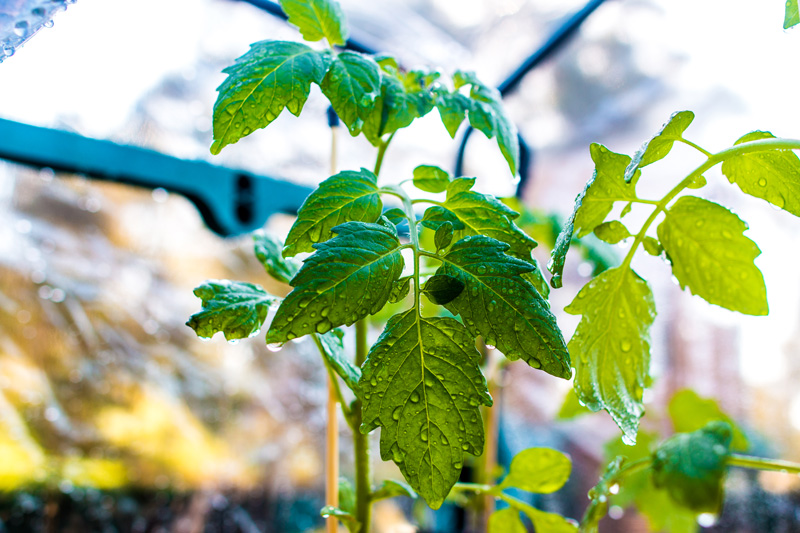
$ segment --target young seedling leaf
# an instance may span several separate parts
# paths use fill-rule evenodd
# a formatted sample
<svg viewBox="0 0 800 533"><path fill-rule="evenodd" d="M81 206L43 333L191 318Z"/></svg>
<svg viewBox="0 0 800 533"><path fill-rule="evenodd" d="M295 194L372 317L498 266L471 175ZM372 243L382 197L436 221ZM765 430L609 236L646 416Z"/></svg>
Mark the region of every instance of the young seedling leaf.
<svg viewBox="0 0 800 533"><path fill-rule="evenodd" d="M520 518L520 511L514 508L506 508L495 511L491 514L488 521L488 533L525 533L528 532Z"/></svg>
<svg viewBox="0 0 800 533"><path fill-rule="evenodd" d="M330 61L329 55L316 51L301 43L278 41L263 41L252 44L248 52L236 60L235 64L223 70L229 76L217 89L219 93L213 112L213 142L210 151L217 155L225 145L232 144L256 130L268 126L285 108L298 117L308 97L311 83L321 83Z"/></svg>
<svg viewBox="0 0 800 533"><path fill-rule="evenodd" d="M267 273L275 279L288 284L300 268L300 264L294 260L286 259L282 256L282 251L284 247L284 242L280 239L268 233L262 231L258 231L253 234L255 256L262 263Z"/></svg>
<svg viewBox="0 0 800 533"><path fill-rule="evenodd" d="M227 340L234 340L254 336L259 332L266 318L270 305L279 299L270 295L260 287L251 283L223 280L209 280L194 289L194 294L202 300L202 311L192 315L186 324L194 330L199 337L210 338L217 332L222 332Z"/></svg>
<svg viewBox="0 0 800 533"><path fill-rule="evenodd" d="M415 491L405 482L398 480L389 480L384 480L379 488L372 493L371 500L376 501L401 496L408 497L415 500L418 497Z"/></svg>
<svg viewBox="0 0 800 533"><path fill-rule="evenodd" d="M713 421L698 431L675 435L660 445L653 455L653 481L656 487L665 488L676 503L697 512L718 513L721 508L724 494L723 481L731 443L732 433L730 425L722 421Z"/></svg>
<svg viewBox="0 0 800 533"><path fill-rule="evenodd" d="M607 410L624 434L627 442L635 442L639 421L644 412L642 396L648 377L650 362L649 329L656 315L652 293L647 283L632 270L624 266L607 270L585 285L565 311L571 314L583 315L568 346L576 371L574 386L581 402L593 411Z"/></svg>
<svg viewBox="0 0 800 533"><path fill-rule="evenodd" d="M672 271L683 289L688 287L692 293L713 304L748 315L766 315L768 311L764 278L753 261L761 252L755 243L743 235L748 226L733 213L718 204L694 196L686 196L678 199L657 229L658 236L672 264Z"/></svg>
<svg viewBox="0 0 800 533"><path fill-rule="evenodd" d="M288 22L297 27L305 40L311 42L327 39L331 46L335 45L344 46L348 35L344 14L337 0L280 0L281 7L288 17Z"/></svg>
<svg viewBox="0 0 800 533"><path fill-rule="evenodd" d="M386 303L390 297L394 281L400 277L404 263L401 253L399 240L389 229L381 225L359 222L348 222L332 229L338 235L327 242L315 244L316 252L304 261L304 265L292 281L293 290L283 301L272 322L267 337L268 343L279 343L311 333L324 333L335 327L352 324L368 315L378 312Z"/></svg>
<svg viewBox="0 0 800 533"><path fill-rule="evenodd" d="M352 483L345 477L339 477L338 488L339 508L344 511L353 515L355 515L356 503L356 497L355 490Z"/></svg>
<svg viewBox="0 0 800 533"><path fill-rule="evenodd" d="M601 240L610 244L616 244L631 236L630 232L628 230L621 222L615 220L613 221L605 222L594 228L594 234Z"/></svg>
<svg viewBox="0 0 800 533"><path fill-rule="evenodd" d="M800 10L798 6L798 0L787 0L785 13L784 26L783 24L784 29L788 29L800 23Z"/></svg>
<svg viewBox="0 0 800 533"><path fill-rule="evenodd" d="M339 508L331 506L324 506L319 513L322 518L334 517L343 523L351 533L355 533L360 529L359 524L355 517L351 513Z"/></svg>
<svg viewBox="0 0 800 533"><path fill-rule="evenodd" d="M399 208L391 208L383 213L384 217L396 226L408 220L405 213L406 212Z"/></svg>
<svg viewBox="0 0 800 533"><path fill-rule="evenodd" d="M639 169L666 157L671 150L675 141L682 138L683 134L692 122L695 115L690 111L680 111L672 114L668 121L664 124L656 135L646 142L642 146L636 153L625 170L624 177L626 183L631 183Z"/></svg>
<svg viewBox="0 0 800 533"><path fill-rule="evenodd" d="M331 239L333 227L349 221L376 222L381 215L382 203L378 192L377 179L371 171L363 168L359 171L343 171L325 180L306 199L298 212L298 216L288 235L283 253L284 257L290 257L302 252L313 252L313 245Z"/></svg>
<svg viewBox="0 0 800 533"><path fill-rule="evenodd" d="M653 256L660 256L664 251L663 247L658 240L654 238L646 235L642 242L643 247L645 251L649 254Z"/></svg>
<svg viewBox="0 0 800 533"><path fill-rule="evenodd" d="M512 174L516 175L519 163L519 149L518 132L516 126L508 117L503 107L499 91L484 84L478 80L474 73L458 71L454 76L454 81L457 89L461 86L470 85L470 96L471 102L468 111L468 117L471 126L484 134L488 138L495 138Z"/></svg>
<svg viewBox="0 0 800 533"><path fill-rule="evenodd" d="M443 264L436 272L460 280L466 287L457 298L444 306L454 314L461 315L467 328L473 336L482 335L487 344L495 345L510 360L522 359L534 368L540 368L552 375L566 379L571 378L570 359L564 340L547 303L538 292L522 275L533 270L535 266L505 254L509 246L487 236L471 236L456 242L442 258Z"/></svg>
<svg viewBox="0 0 800 533"><path fill-rule="evenodd" d="M354 52L344 51L334 59L320 86L324 95L328 98L335 112L348 128L351 134L355 136L359 134L366 120L372 112L381 89L381 77L379 65L370 57Z"/></svg>
<svg viewBox="0 0 800 533"><path fill-rule="evenodd" d="M345 350L343 341L344 333L339 328L335 328L323 334L316 334L322 348L322 352L327 362L337 375L342 379L349 389L358 395L358 383L361 376L361 371L359 367L355 366Z"/></svg>
<svg viewBox="0 0 800 533"><path fill-rule="evenodd" d="M501 488L507 488L512 487L535 493L548 494L559 490L567 481L571 472L571 461L565 454L550 448L530 448L522 451L514 456L508 474L499 486Z"/></svg>
<svg viewBox="0 0 800 533"><path fill-rule="evenodd" d="M465 286L463 282L457 278L446 275L438 274L428 279L422 289L423 294L433 303L439 305L444 305L449 303L460 295L463 291Z"/></svg>
<svg viewBox="0 0 800 533"><path fill-rule="evenodd" d="M535 531L539 532L556 533L579 533L578 524L572 520L555 513L551 513L532 508L525 508L524 512L534 525Z"/></svg>
<svg viewBox="0 0 800 533"><path fill-rule="evenodd" d="M430 165L420 165L413 170L413 183L420 190L433 193L441 193L446 191L447 187L451 180L449 173L439 167Z"/></svg>
<svg viewBox="0 0 800 533"><path fill-rule="evenodd" d="M381 75L381 88L380 95L376 100L374 108L365 121L362 132L373 145L378 146L382 141L383 137L409 125L417 118L421 117L428 113L433 107L432 98L429 92L421 87L411 90L405 86L402 81L384 70Z"/></svg>
<svg viewBox="0 0 800 533"><path fill-rule="evenodd" d="M694 391L690 389L682 389L674 394L669 403L668 410L673 424L673 428L676 433L687 433L701 429L710 422L720 420L729 424L732 429L732 437L731 448L738 451L746 451L748 447L747 437L728 415L722 410L714 399L701 397Z"/></svg>
<svg viewBox="0 0 800 533"><path fill-rule="evenodd" d="M471 99L467 96L457 92L451 93L443 91L436 96L435 105L440 115L441 120L448 132L451 138L455 138L458 129L466 117L467 112L473 105Z"/></svg>
<svg viewBox="0 0 800 533"><path fill-rule="evenodd" d="M437 252L445 249L452 243L454 232L454 227L452 223L447 220L436 229L434 237L434 241L437 251Z"/></svg>
<svg viewBox="0 0 800 533"><path fill-rule="evenodd" d="M367 433L377 427L382 427L380 444L381 458L395 462L413 489L434 509L439 508L452 487L458 479L464 462L464 454L481 455L484 443L484 434L479 405L492 405L486 382L479 366L481 356L474 346L474 339L459 322L451 318L426 318L419 315L416 307L406 312L392 317L381 335L369 352L360 383L364 398L362 433Z"/></svg>
<svg viewBox="0 0 800 533"><path fill-rule="evenodd" d="M448 187L446 200L442 206L431 206L423 216L422 225L435 230L446 221L452 223L455 230L463 231L462 235L485 235L510 245L510 255L528 262L531 262L531 250L538 244L512 221L520 215L492 195L486 195L470 190L475 179L457 178Z"/></svg>
<svg viewBox="0 0 800 533"><path fill-rule="evenodd" d="M410 288L410 282L413 276L406 276L397 280L393 283L389 299L389 302L396 303L402 300L409 294Z"/></svg>
<svg viewBox="0 0 800 533"><path fill-rule="evenodd" d="M631 160L629 156L612 152L602 145L594 143L590 149L592 158L595 164L595 172L583 196L576 200L574 224L578 239L590 233L603 222L613 207L615 201L636 201L635 186L625 182L624 175L625 169Z"/></svg>
<svg viewBox="0 0 800 533"><path fill-rule="evenodd" d="M735 183L745 193L764 200L796 216L800 216L800 158L791 150L769 150L735 155L722 163L722 171L731 183ZM776 138L770 133L755 130L736 141L735 146L750 141Z"/></svg>

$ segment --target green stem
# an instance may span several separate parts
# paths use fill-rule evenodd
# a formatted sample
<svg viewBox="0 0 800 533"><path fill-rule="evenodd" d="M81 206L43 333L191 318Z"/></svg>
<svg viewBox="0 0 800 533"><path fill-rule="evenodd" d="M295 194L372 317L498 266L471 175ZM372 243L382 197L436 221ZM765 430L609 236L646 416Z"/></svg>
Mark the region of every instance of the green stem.
<svg viewBox="0 0 800 533"><path fill-rule="evenodd" d="M357 398L352 405L352 419L355 462L355 494L356 502L355 517L360 525L359 533L366 533L370 532L371 512L371 500L370 496L372 492L369 435L361 433L359 429L363 421L362 403ZM355 364L361 368L366 359L368 349L367 338L367 325L366 320L361 320L356 323L356 353Z"/></svg>
<svg viewBox="0 0 800 533"><path fill-rule="evenodd" d="M385 141L381 141L378 147L376 162L374 167L373 174L377 177L380 173L385 153L394 136L396 132L390 135Z"/></svg>
<svg viewBox="0 0 800 533"><path fill-rule="evenodd" d="M645 222L635 239L623 262L621 267L629 267L635 252L643 241L649 228L658 216L667 209L667 205L680 193L695 181L695 179L711 168L731 157L755 152L785 149L800 149L800 140L779 139L766 139L742 143L712 155L671 190L657 203L654 210Z"/></svg>
<svg viewBox="0 0 800 533"><path fill-rule="evenodd" d="M443 206L444 204L445 203L439 201L428 199L418 198L420 199L415 199L411 200L412 205L413 204L418 204L425 203L439 206Z"/></svg>
<svg viewBox="0 0 800 533"><path fill-rule="evenodd" d="M713 155L698 145L682 137L676 137L675 140L683 143L695 149L700 152L708 158L712 157Z"/></svg>
<svg viewBox="0 0 800 533"><path fill-rule="evenodd" d="M501 490L499 486L477 483L458 482L452 487L452 492L471 492L479 494L487 494L504 501L513 507L523 512L532 514L540 511L527 503L505 493Z"/></svg>
<svg viewBox="0 0 800 533"><path fill-rule="evenodd" d="M768 459L737 454L731 454L728 459L727 464L731 466L761 470L777 471L794 474L800 474L800 464L781 460Z"/></svg>

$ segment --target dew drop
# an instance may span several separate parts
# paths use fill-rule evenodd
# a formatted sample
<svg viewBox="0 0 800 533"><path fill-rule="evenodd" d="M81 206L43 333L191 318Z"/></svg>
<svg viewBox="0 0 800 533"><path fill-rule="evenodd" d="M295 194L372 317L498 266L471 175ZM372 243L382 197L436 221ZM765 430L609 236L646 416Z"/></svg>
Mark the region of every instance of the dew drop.
<svg viewBox="0 0 800 533"><path fill-rule="evenodd" d="M627 352L630 351L632 346L630 341L624 339L621 343L620 347L623 352Z"/></svg>
<svg viewBox="0 0 800 533"><path fill-rule="evenodd" d="M427 430L423 430L420 435L420 437L423 442L427 442L428 440L428 432Z"/></svg>
<svg viewBox="0 0 800 533"><path fill-rule="evenodd" d="M718 516L712 513L702 513L697 516L697 524L704 528L709 528L715 525L717 522Z"/></svg>
<svg viewBox="0 0 800 533"><path fill-rule="evenodd" d="M392 419L396 421L400 419L400 417L402 409L401 407L398 407L394 409L392 413Z"/></svg>
<svg viewBox="0 0 800 533"><path fill-rule="evenodd" d="M485 274L487 270L486 266L482 265L481 265L477 267L477 272L479 275L483 275Z"/></svg>
<svg viewBox="0 0 800 533"><path fill-rule="evenodd" d="M762 178L758 180L758 185L762 187L765 187L767 184L767 180L764 178Z"/></svg>
<svg viewBox="0 0 800 533"><path fill-rule="evenodd" d="M419 399L419 395L417 392L413 392L410 397L410 401L414 403L418 403L420 398Z"/></svg>
<svg viewBox="0 0 800 533"><path fill-rule="evenodd" d="M277 352L281 350L284 344L280 343L268 343L267 346L268 350L272 352Z"/></svg>
<svg viewBox="0 0 800 533"><path fill-rule="evenodd" d="M465 443L464 442L461 446L462 450L467 451L469 450L469 444Z"/></svg>

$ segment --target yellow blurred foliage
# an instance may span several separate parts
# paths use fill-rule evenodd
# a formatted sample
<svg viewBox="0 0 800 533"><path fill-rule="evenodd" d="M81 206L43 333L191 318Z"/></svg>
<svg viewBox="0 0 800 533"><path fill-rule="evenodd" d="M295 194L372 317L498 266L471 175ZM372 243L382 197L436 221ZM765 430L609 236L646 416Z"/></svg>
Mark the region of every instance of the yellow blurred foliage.
<svg viewBox="0 0 800 533"><path fill-rule="evenodd" d="M151 388L143 387L134 396L127 407L114 406L101 409L96 420L97 429L108 442L141 458L158 464L162 467L159 474L168 476L172 483L183 488L194 488L208 485L231 484L240 487L250 485L255 482L255 473L245 462L235 457L232 451L223 441L210 433L185 405ZM152 481L139 478L139 483Z"/></svg>

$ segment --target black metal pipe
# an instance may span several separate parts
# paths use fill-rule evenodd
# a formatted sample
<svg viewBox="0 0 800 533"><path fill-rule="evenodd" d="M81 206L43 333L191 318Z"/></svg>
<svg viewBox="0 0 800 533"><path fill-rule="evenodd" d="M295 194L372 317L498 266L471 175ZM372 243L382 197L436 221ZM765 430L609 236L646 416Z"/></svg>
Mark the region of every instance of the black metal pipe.
<svg viewBox="0 0 800 533"><path fill-rule="evenodd" d="M590 0L583 8L574 14L563 24L532 54L513 72L502 82L498 86L501 95L505 96L514 90L529 72L551 56L575 34L582 24L605 0ZM520 155L519 170L520 180L517 190L517 196L520 195L529 177L530 164L533 157L532 151L520 133L518 137L520 146ZM464 157L467 143L474 129L470 126L464 132L457 154L455 166L455 175L459 176L463 174Z"/></svg>

